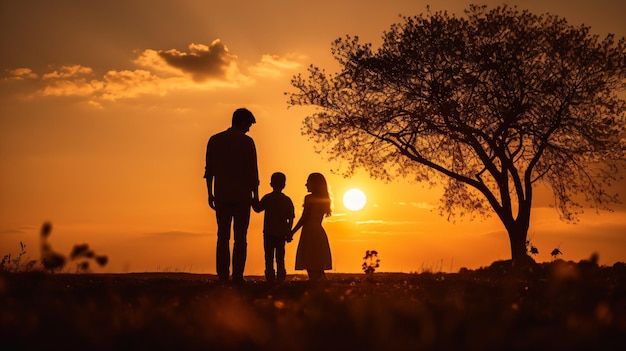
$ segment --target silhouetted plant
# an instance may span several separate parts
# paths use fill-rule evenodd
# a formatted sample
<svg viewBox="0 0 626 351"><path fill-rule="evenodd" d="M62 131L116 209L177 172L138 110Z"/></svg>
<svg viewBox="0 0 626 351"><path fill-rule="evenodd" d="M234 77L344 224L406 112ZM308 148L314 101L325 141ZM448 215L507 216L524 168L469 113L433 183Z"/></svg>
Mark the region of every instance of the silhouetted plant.
<svg viewBox="0 0 626 351"><path fill-rule="evenodd" d="M52 272L56 272L64 267L67 261L64 255L58 253L53 251L50 245L47 241L52 231L52 224L49 222L45 222L41 229L41 237L42 247L41 251L42 263L45 269ZM77 272L90 272L90 266L89 261L93 260L100 266L105 266L108 262L108 256L97 256L94 251L89 248L88 244L78 244L73 247L68 258L75 263Z"/></svg>
<svg viewBox="0 0 626 351"><path fill-rule="evenodd" d="M41 266L45 270L53 273L62 270L68 261L65 256L53 250L47 240L51 234L52 226L51 222L45 222L42 226L40 231L41 251ZM100 267L105 266L108 262L108 257L104 255L96 255L94 251L89 248L88 244L78 244L73 247L68 259L76 263L76 272L89 272L90 266L89 260L94 260ZM26 253L26 245L20 241L20 251L16 257L12 259L10 254L5 254L0 262L0 271L10 272L29 271L36 270L37 260L30 260L24 263L22 262L23 258Z"/></svg>
<svg viewBox="0 0 626 351"><path fill-rule="evenodd" d="M72 261L76 261L76 266L77 272L90 272L90 267L89 260L94 260L99 266L103 266L107 264L108 260L108 256L97 256L94 251L89 248L88 244L76 244L70 254L70 258Z"/></svg>
<svg viewBox="0 0 626 351"><path fill-rule="evenodd" d="M562 255L562 252L559 247L561 246L559 245L560 246L552 250L551 255L554 258L552 259L556 259L559 255Z"/></svg>
<svg viewBox="0 0 626 351"><path fill-rule="evenodd" d="M106 256L102 255L100 256L96 256L95 259L98 265L101 266L105 266L108 262L108 257Z"/></svg>
<svg viewBox="0 0 626 351"><path fill-rule="evenodd" d="M537 255L539 252L539 250L531 243L532 238L526 240L526 247L528 252L533 255Z"/></svg>
<svg viewBox="0 0 626 351"><path fill-rule="evenodd" d="M366 275L369 281L373 281L373 274L377 268L379 268L380 259L378 259L378 252L375 250L367 250L363 259L364 261L362 265L362 268Z"/></svg>
<svg viewBox="0 0 626 351"><path fill-rule="evenodd" d="M40 231L41 249L41 262L45 270L47 270L51 272L55 272L60 270L64 267L67 260L65 256L52 250L51 246L48 242L48 239L51 234L52 228L52 224L49 222L45 222L42 226Z"/></svg>
<svg viewBox="0 0 626 351"><path fill-rule="evenodd" d="M10 262L10 258L11 256L12 255L8 254L4 256L0 262L0 270L5 272L6 268L5 269L7 262Z"/></svg>
<svg viewBox="0 0 626 351"><path fill-rule="evenodd" d="M35 260L30 260L24 263L21 261L26 253L26 245L22 242L20 242L20 251L15 258L11 259L11 254L5 255L0 262L0 271L11 272L27 271L32 270L37 261Z"/></svg>

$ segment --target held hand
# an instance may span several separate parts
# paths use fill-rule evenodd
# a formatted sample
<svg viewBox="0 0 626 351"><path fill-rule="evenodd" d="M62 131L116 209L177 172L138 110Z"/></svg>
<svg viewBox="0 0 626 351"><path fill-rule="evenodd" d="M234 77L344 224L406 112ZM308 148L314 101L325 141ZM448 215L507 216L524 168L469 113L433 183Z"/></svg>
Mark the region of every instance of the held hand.
<svg viewBox="0 0 626 351"><path fill-rule="evenodd" d="M289 232L285 237L286 242L290 242L292 241L294 236L297 231L293 229L289 231Z"/></svg>
<svg viewBox="0 0 626 351"><path fill-rule="evenodd" d="M253 210L257 213L261 212L263 210L260 207L260 201L259 203L258 199L253 199L251 205Z"/></svg>

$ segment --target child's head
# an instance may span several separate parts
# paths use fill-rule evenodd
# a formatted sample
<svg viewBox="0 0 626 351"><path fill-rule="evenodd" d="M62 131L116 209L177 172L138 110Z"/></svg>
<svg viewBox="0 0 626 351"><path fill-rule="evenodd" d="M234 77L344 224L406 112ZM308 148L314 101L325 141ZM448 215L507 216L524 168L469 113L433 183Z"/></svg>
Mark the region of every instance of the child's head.
<svg viewBox="0 0 626 351"><path fill-rule="evenodd" d="M310 192L315 195L328 196L328 189L326 180L324 176L320 173L311 173L307 180L307 187Z"/></svg>
<svg viewBox="0 0 626 351"><path fill-rule="evenodd" d="M311 173L308 178L306 185L308 190L314 197L323 199L323 200L327 205L326 215L331 215L331 199L326 180L324 176L320 173Z"/></svg>
<svg viewBox="0 0 626 351"><path fill-rule="evenodd" d="M272 174L270 184L274 190L280 190L284 189L286 182L286 175L280 172L276 172Z"/></svg>

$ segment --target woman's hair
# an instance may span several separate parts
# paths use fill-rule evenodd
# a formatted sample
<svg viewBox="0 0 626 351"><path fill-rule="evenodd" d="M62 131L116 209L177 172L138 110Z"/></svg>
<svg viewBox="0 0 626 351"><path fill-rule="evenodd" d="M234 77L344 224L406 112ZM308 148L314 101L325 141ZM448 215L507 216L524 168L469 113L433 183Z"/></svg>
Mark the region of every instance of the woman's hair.
<svg viewBox="0 0 626 351"><path fill-rule="evenodd" d="M310 186L312 195L323 200L327 203L327 207L325 212L326 216L330 216L332 212L331 205L331 197L325 177L320 173L311 173L308 178L308 182Z"/></svg>

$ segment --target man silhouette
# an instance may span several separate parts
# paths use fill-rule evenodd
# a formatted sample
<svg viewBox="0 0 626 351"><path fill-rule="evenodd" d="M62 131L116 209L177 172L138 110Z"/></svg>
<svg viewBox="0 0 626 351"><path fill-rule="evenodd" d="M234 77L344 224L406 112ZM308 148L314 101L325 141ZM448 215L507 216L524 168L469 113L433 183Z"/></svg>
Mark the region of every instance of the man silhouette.
<svg viewBox="0 0 626 351"><path fill-rule="evenodd" d="M253 139L246 135L252 124L256 123L254 115L248 110L243 107L234 111L232 118L232 126L226 130L210 137L207 145L205 175L208 192L208 198L209 206L216 211L217 228L216 268L220 281L229 281L231 222L233 226L234 241L232 263L232 276L233 282L240 283L244 281L243 277L247 252L247 233L250 217L250 211L253 200L257 202L259 182L256 149Z"/></svg>

